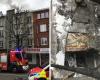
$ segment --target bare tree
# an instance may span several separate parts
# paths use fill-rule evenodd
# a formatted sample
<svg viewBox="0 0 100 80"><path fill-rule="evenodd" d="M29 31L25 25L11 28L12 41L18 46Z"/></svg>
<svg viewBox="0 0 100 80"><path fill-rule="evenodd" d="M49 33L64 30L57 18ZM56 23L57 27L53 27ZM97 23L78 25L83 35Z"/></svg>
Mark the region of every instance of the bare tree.
<svg viewBox="0 0 100 80"><path fill-rule="evenodd" d="M28 12L26 11L23 12L18 8L16 12L15 11L15 10L8 11L8 13L6 19L6 35L7 41L6 39L7 43L7 49L17 48L26 47L27 47L27 43L29 33L29 29L27 25L28 24L27 20L28 22L27 17ZM25 43L26 45L22 45Z"/></svg>

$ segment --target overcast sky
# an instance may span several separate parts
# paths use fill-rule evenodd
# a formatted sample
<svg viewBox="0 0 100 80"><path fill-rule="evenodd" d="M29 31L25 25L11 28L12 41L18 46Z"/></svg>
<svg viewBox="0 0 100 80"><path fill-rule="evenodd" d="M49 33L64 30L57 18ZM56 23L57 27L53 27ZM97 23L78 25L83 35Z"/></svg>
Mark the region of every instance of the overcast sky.
<svg viewBox="0 0 100 80"><path fill-rule="evenodd" d="M44 8L49 8L50 0L0 0L0 11L2 11L5 15L6 11L7 10L19 7L19 8L27 10L34 10Z"/></svg>

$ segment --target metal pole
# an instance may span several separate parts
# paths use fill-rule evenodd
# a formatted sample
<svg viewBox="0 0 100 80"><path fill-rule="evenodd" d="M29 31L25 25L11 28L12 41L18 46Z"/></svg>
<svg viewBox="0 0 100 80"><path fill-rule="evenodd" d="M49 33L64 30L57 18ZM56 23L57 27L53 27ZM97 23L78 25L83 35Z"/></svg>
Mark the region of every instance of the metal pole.
<svg viewBox="0 0 100 80"><path fill-rule="evenodd" d="M52 31L51 33L52 29L52 8L53 4L52 6L52 0L51 0L50 5L50 19L49 17L50 21L50 27L49 28L50 32L49 30L50 37L49 42L50 40L50 44L49 48L50 46L50 51L49 51L51 54L49 54L49 63L51 68L51 55L52 55L51 50L52 43L51 40L51 35ZM49 74L49 79L51 80L52 79L51 76L52 78L51 74L52 76L51 71L50 69Z"/></svg>

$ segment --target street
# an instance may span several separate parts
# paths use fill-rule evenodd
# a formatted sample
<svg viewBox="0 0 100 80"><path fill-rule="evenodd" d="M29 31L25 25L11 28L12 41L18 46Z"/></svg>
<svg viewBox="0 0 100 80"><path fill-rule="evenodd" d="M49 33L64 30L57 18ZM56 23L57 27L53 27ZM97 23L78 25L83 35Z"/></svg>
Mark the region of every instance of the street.
<svg viewBox="0 0 100 80"><path fill-rule="evenodd" d="M3 72L1 73L0 74L0 80L28 80L28 77L26 73L11 73Z"/></svg>

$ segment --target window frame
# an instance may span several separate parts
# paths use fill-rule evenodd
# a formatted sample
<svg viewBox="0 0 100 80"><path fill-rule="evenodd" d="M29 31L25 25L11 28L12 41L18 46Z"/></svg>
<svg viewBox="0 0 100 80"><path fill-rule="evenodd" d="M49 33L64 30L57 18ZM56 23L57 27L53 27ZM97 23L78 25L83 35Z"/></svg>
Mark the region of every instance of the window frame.
<svg viewBox="0 0 100 80"><path fill-rule="evenodd" d="M37 19L41 19L41 13L38 13L37 15Z"/></svg>
<svg viewBox="0 0 100 80"><path fill-rule="evenodd" d="M45 18L49 18L49 12L45 12Z"/></svg>
<svg viewBox="0 0 100 80"><path fill-rule="evenodd" d="M4 37L4 35L3 30L0 30L0 37Z"/></svg>
<svg viewBox="0 0 100 80"><path fill-rule="evenodd" d="M39 28L40 26L40 32L47 32L47 25L45 24L40 24Z"/></svg>
<svg viewBox="0 0 100 80"><path fill-rule="evenodd" d="M3 41L0 41L0 48L3 48Z"/></svg>
<svg viewBox="0 0 100 80"><path fill-rule="evenodd" d="M48 45L48 38L46 37L41 37L40 40L40 45Z"/></svg>
<svg viewBox="0 0 100 80"><path fill-rule="evenodd" d="M49 12L47 11L45 12L37 13L37 19L42 19L49 18Z"/></svg>
<svg viewBox="0 0 100 80"><path fill-rule="evenodd" d="M41 14L41 19L44 19L45 17L45 13L43 11Z"/></svg>

